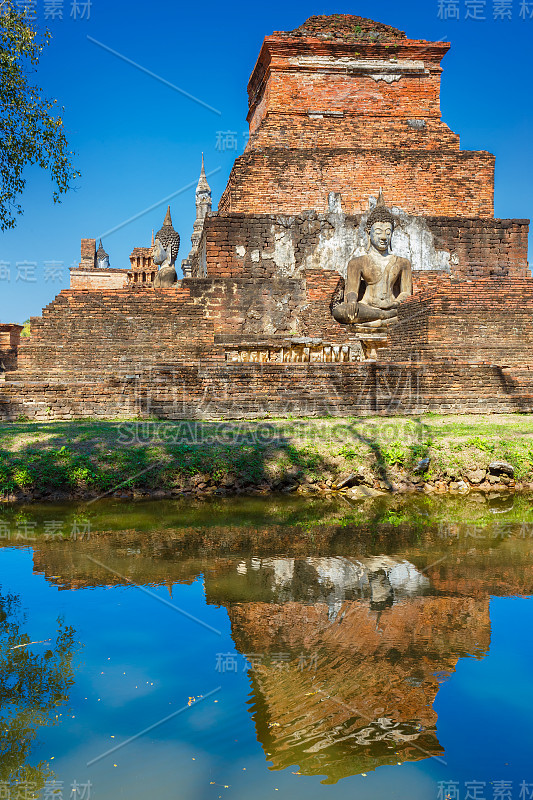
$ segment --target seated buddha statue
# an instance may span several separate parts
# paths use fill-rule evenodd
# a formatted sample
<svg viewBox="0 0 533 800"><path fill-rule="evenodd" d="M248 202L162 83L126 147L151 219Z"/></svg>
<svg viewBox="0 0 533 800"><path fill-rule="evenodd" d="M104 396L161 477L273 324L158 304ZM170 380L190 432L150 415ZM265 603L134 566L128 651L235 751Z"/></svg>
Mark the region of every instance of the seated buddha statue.
<svg viewBox="0 0 533 800"><path fill-rule="evenodd" d="M378 203L369 215L366 225L369 241L367 253L353 258L348 262L343 300L332 308L332 316L341 324L355 323L359 324L372 323L372 327L377 326L383 321L397 316L397 310L400 303L412 294L412 274L410 261L391 252L390 245L395 222L393 214L384 206L381 193ZM364 290L361 297L362 286Z"/></svg>

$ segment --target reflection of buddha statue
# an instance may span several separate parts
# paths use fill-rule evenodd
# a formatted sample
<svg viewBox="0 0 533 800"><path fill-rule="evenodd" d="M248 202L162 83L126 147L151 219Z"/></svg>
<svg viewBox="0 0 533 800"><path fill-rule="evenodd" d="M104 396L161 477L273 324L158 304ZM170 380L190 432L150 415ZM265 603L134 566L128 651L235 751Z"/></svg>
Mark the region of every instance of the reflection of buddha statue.
<svg viewBox="0 0 533 800"><path fill-rule="evenodd" d="M412 277L410 261L394 254L389 250L394 224L394 217L385 206L381 192L378 203L369 216L366 225L366 229L369 236L369 246L366 254L352 258L348 264L343 301L332 309L333 317L342 324L357 323L373 323L378 326L381 321L396 317L398 305L412 294Z"/></svg>
<svg viewBox="0 0 533 800"><path fill-rule="evenodd" d="M152 252L152 257L154 262L159 268L154 281L154 287L159 288L170 288L177 280L177 274L174 266L179 249L180 241L179 234L174 230L171 217L169 205L162 228L158 232L156 236Z"/></svg>

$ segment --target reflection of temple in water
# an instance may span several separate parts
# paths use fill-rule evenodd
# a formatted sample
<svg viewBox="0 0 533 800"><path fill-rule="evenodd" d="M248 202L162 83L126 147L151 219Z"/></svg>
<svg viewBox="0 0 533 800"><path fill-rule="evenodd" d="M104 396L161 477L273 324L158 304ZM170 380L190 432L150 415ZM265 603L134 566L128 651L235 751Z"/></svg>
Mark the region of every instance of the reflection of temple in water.
<svg viewBox="0 0 533 800"><path fill-rule="evenodd" d="M371 545L355 525L346 541L335 543L335 526L322 527L320 545L312 549L308 538L293 527L283 558L273 554L266 544L280 535L280 529L266 526L254 532L255 544L237 545L238 530L224 527L196 534L172 531L165 533L110 532L83 542L48 542L34 548L34 567L60 588L79 588L123 584L128 581L170 587L203 577L207 602L227 608L237 650L252 658L250 707L258 738L275 770L297 765L302 774L324 775L329 782L383 765L443 756L436 732L437 717L433 704L441 683L453 672L460 657L483 657L490 644L489 595L533 594L533 571L528 540L513 536L483 541L465 539L451 545L429 533L421 539L396 529L391 546Z"/></svg>
<svg viewBox="0 0 533 800"><path fill-rule="evenodd" d="M385 765L443 755L436 733L437 716L432 706L442 680L453 672L459 657L485 654L490 642L489 598L435 597L428 578L411 563L385 556L359 560L342 557L247 559L235 565L247 601L228 604L234 641L241 652L251 656L252 711L257 733L275 770L297 765L303 775L326 775L328 782ZM221 602L220 575L212 598L210 582L205 582L208 600Z"/></svg>

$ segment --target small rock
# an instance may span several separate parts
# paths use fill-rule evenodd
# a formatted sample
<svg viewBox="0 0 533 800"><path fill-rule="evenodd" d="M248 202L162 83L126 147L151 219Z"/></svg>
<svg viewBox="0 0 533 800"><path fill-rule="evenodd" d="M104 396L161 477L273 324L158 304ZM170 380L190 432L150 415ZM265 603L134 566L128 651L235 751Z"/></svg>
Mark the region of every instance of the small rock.
<svg viewBox="0 0 533 800"><path fill-rule="evenodd" d="M498 460L494 460L489 465L489 471L493 474L505 474L510 477L514 477L514 467L507 462Z"/></svg>
<svg viewBox="0 0 533 800"><path fill-rule="evenodd" d="M384 496L386 493L376 489L370 487L359 485L361 486L352 487L346 491L346 496L354 500L368 498L368 497L372 498L375 497Z"/></svg>
<svg viewBox="0 0 533 800"><path fill-rule="evenodd" d="M430 460L429 458L422 458L417 464L414 468L414 473L421 473L425 472L429 468Z"/></svg>
<svg viewBox="0 0 533 800"><path fill-rule="evenodd" d="M350 487L356 484L361 480L362 480L363 476L358 473L352 473L338 482L333 487L339 490Z"/></svg>
<svg viewBox="0 0 533 800"><path fill-rule="evenodd" d="M469 482L474 485L478 485L484 480L485 474L485 470L481 468L476 469L467 471L466 476Z"/></svg>
<svg viewBox="0 0 533 800"><path fill-rule="evenodd" d="M456 483L455 487L455 491L461 494L466 494L470 491L468 485L463 481L461 480Z"/></svg>

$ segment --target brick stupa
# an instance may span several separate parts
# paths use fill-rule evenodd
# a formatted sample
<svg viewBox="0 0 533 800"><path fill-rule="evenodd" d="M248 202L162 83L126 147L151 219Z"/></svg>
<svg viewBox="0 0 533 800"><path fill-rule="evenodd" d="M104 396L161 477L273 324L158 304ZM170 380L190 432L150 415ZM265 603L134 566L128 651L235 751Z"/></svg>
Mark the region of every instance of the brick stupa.
<svg viewBox="0 0 533 800"><path fill-rule="evenodd" d="M461 151L458 136L442 121L440 111L441 61L450 44L408 39L402 31L357 16L312 17L294 31L266 36L248 86L250 137L245 153L236 159L216 214L211 212L209 186L198 200L192 251L184 262L187 277L168 289L153 288L155 269L150 248L134 249L130 269L100 269L94 240L83 239L81 267L71 270L71 289L62 291L31 325L31 338L18 345L7 332L10 347L0 351L5 380L0 390L0 416L10 420L22 414L35 419L146 414L175 418L257 417L286 414L298 415L445 412L494 412L533 410L533 282L527 264L528 221L493 218L494 157L486 151ZM355 324L340 324L331 316L352 258L364 253L366 220L382 194L395 222L391 245L394 254L411 262L414 293L399 306L395 323L376 330Z"/></svg>

